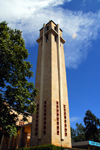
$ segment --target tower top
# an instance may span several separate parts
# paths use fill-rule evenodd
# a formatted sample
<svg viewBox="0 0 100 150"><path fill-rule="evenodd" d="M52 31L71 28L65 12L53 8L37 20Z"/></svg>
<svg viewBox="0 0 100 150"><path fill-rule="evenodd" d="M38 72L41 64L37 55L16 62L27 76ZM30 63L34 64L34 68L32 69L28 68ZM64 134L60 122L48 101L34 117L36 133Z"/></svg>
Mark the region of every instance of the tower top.
<svg viewBox="0 0 100 150"><path fill-rule="evenodd" d="M50 22L51 24L51 22L57 26L57 24L52 20L51 20L45 25L47 26ZM39 30L40 32L43 28L43 27ZM64 31L60 28L60 29L62 32Z"/></svg>
<svg viewBox="0 0 100 150"><path fill-rule="evenodd" d="M58 34L59 34L61 42L64 44L66 41L63 39L62 34L63 31L59 28L59 24L57 24L51 20L46 24L43 24L43 27L39 30L40 32L40 36L37 40L38 44L42 39L43 38L43 34L46 36L50 34L48 33L52 33L54 36L58 36Z"/></svg>

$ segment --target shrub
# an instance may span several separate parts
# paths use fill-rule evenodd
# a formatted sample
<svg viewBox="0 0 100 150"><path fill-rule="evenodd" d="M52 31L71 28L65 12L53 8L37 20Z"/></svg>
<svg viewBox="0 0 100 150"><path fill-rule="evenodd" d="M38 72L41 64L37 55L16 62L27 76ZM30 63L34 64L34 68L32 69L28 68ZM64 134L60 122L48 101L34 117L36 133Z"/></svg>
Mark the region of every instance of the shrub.
<svg viewBox="0 0 100 150"><path fill-rule="evenodd" d="M43 145L31 147L25 147L17 149L15 150L61 150L62 148L61 147L50 144L46 145Z"/></svg>

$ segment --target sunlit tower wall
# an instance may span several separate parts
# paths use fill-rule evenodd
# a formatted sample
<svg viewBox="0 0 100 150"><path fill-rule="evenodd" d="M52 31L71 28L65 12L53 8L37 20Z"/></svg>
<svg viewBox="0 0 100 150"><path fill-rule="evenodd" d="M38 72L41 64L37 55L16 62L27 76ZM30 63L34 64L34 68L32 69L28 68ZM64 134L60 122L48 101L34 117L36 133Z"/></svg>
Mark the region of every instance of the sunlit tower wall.
<svg viewBox="0 0 100 150"><path fill-rule="evenodd" d="M59 24L56 24L51 20L40 29L40 36L37 40L38 44L39 44L38 53L37 65L36 76L36 80L35 84L36 88L38 88L39 92L38 96L36 99L37 108L36 109L36 114L33 114L31 137L30 145L33 146L48 144L53 144L57 146L70 147L71 147L70 123L69 114L68 94L67 90L66 71L65 65L64 50L63 45L65 41L62 36L62 31L59 27Z"/></svg>

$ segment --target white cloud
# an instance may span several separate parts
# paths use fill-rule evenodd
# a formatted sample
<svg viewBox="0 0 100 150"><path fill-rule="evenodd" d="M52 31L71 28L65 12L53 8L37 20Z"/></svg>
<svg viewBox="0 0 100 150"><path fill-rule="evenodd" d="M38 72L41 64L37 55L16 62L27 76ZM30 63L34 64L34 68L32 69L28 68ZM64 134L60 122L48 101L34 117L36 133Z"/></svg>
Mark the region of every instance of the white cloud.
<svg viewBox="0 0 100 150"><path fill-rule="evenodd" d="M86 59L89 49L91 45L91 40L94 40L98 38L98 33L100 30L100 25L99 27L100 21L100 10L96 13L92 13L90 12L85 14L80 11L81 12L73 12L69 10L65 10L59 6L64 4L64 2L69 2L72 0L57 0L59 1L53 0L13 0L3 0L5 1L0 1L0 21L2 21L6 20L12 28L16 28L22 30L23 32L23 36L25 39L26 44L34 44L39 34L39 30L43 25L43 23L47 23L49 20L53 20L55 23L59 23L64 32L63 31L63 36L66 41L65 46L64 44L65 50L65 55L66 67L73 68L77 68L81 62L85 59ZM73 33L77 33L78 37L74 40L72 39Z"/></svg>
<svg viewBox="0 0 100 150"><path fill-rule="evenodd" d="M76 117L71 117L70 120L70 122L75 122L80 120L82 118Z"/></svg>
<svg viewBox="0 0 100 150"><path fill-rule="evenodd" d="M74 39L78 36L77 35L75 32L72 36L72 39Z"/></svg>

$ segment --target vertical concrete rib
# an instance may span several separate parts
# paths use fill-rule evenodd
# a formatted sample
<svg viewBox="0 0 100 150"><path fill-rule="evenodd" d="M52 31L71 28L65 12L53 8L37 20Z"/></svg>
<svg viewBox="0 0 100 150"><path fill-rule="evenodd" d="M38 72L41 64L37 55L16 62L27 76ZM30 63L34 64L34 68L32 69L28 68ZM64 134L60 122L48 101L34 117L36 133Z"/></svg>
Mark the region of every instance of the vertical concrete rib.
<svg viewBox="0 0 100 150"><path fill-rule="evenodd" d="M62 77L61 64L62 64L61 61L61 57L60 44L60 33L59 24L57 25L58 35L58 72L59 76L58 74L59 78L59 97L60 111L60 128L61 140L64 139L64 120L63 107L63 101L62 88Z"/></svg>
<svg viewBox="0 0 100 150"><path fill-rule="evenodd" d="M43 26L43 40L42 49L42 53L41 66L41 73L40 86L40 96L39 109L39 117L38 130L38 139L41 139L42 135L42 124L41 126L42 122L43 118L42 120L43 109L42 106L43 108L43 90L44 76L44 60L45 46L45 36L44 38L45 34L44 36L45 28L45 23Z"/></svg>

